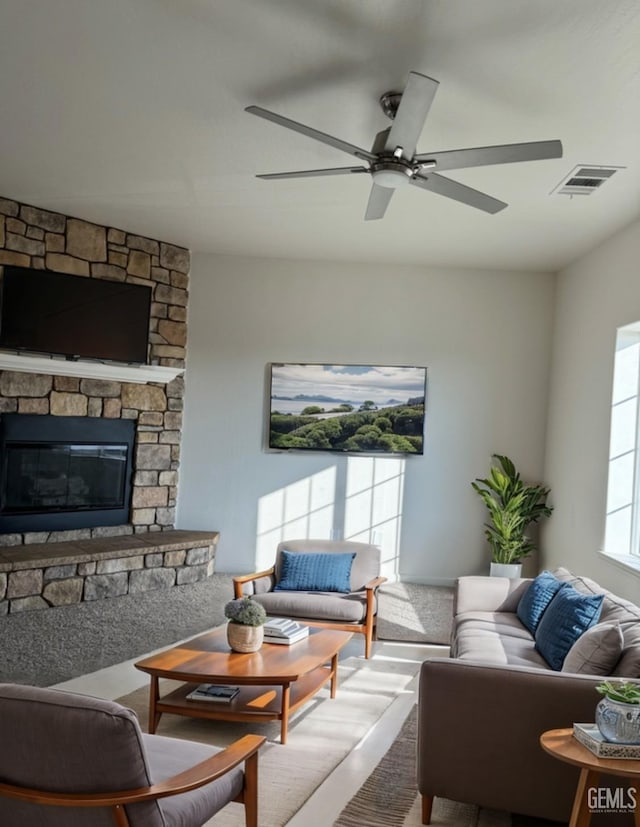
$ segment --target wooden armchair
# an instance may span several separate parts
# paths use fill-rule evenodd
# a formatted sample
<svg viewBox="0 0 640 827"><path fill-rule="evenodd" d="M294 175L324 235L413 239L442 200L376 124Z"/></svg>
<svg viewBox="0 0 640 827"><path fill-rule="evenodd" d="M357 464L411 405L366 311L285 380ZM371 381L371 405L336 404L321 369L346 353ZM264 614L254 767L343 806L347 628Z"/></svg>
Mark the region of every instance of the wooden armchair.
<svg viewBox="0 0 640 827"><path fill-rule="evenodd" d="M0 824L30 827L140 827L200 827L231 801L244 803L246 827L257 827L257 793L258 751L265 738L249 734L222 750L191 741L141 733L135 713L116 703L72 693L26 686L0 684Z"/></svg>
<svg viewBox="0 0 640 827"><path fill-rule="evenodd" d="M305 539L282 542L277 546L275 565L266 570L233 578L235 598L250 595L263 605L269 615L280 617L289 617L312 626L331 628L360 633L365 636L365 657L369 658L375 633L377 614L377 589L387 578L380 575L380 549L376 546L359 542ZM273 590L281 577L283 551L295 553L355 553L351 569L351 591L347 593L320 591L291 591Z"/></svg>

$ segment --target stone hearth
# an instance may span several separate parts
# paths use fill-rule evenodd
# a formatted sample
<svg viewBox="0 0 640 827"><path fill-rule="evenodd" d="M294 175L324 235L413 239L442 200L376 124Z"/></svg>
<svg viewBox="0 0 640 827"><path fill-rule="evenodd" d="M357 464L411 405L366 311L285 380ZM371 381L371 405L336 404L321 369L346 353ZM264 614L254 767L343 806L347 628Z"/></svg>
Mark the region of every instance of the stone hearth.
<svg viewBox="0 0 640 827"><path fill-rule="evenodd" d="M125 537L116 537L32 545L25 547L0 549L0 615L66 606L147 592L200 582L213 575L218 532L172 530L160 533L154 532Z"/></svg>

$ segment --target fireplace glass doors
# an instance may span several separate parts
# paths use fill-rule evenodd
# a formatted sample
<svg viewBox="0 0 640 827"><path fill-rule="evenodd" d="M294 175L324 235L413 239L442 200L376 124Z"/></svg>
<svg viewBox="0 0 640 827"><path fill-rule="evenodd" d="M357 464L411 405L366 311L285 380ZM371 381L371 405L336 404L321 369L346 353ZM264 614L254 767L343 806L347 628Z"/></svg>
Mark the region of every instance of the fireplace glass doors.
<svg viewBox="0 0 640 827"><path fill-rule="evenodd" d="M135 424L130 420L111 420L95 418L5 414L0 423L0 533L55 530L124 524L129 521L132 458Z"/></svg>

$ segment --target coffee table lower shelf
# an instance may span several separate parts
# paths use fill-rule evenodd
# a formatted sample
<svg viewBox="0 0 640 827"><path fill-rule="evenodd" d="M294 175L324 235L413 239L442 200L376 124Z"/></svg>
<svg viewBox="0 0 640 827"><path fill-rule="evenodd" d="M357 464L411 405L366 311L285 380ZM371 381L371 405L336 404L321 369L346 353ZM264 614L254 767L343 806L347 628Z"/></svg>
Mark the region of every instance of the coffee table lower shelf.
<svg viewBox="0 0 640 827"><path fill-rule="evenodd" d="M187 695L193 690L194 684L184 684L161 698L157 698L155 705L155 714L149 722L149 732L155 732L162 713L181 715L188 717L240 722L281 720L281 744L286 743L289 716L309 700L326 684L335 680L335 666L321 666L301 677L296 682L274 685L239 685L230 680L227 684L239 686L239 693L231 702L195 701L187 699ZM335 685L331 686L331 697L335 697Z"/></svg>

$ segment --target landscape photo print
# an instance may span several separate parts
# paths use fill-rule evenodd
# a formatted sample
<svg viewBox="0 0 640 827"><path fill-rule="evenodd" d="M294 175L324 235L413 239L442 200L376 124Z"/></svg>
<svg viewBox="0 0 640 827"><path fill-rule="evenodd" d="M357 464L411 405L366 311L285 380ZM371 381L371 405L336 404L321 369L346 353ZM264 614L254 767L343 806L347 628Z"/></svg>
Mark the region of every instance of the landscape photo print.
<svg viewBox="0 0 640 827"><path fill-rule="evenodd" d="M426 371L425 367L280 363L271 363L270 368L270 399L268 448L276 450L304 450L375 454L423 454L425 413Z"/></svg>

